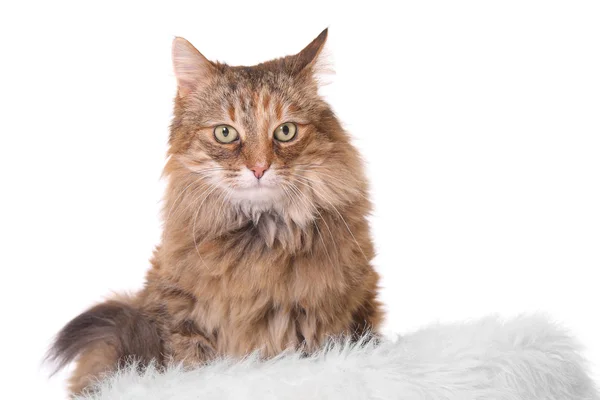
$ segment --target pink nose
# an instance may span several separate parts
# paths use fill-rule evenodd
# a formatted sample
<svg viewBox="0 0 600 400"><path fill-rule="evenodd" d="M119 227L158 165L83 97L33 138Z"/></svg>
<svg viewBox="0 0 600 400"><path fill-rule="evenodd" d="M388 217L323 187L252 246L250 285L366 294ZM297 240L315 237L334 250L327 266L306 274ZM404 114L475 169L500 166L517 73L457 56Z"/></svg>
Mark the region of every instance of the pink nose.
<svg viewBox="0 0 600 400"><path fill-rule="evenodd" d="M263 176L265 172L265 171L270 167L265 164L256 164L256 165L252 167L248 167L254 174L257 179L259 179Z"/></svg>

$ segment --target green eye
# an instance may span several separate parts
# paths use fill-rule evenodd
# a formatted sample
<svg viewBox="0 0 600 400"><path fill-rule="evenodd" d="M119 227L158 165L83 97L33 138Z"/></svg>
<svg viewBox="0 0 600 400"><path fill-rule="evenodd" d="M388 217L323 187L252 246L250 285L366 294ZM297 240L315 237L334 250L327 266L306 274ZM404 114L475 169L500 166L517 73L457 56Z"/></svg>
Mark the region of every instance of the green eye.
<svg viewBox="0 0 600 400"><path fill-rule="evenodd" d="M214 130L214 135L217 141L221 143L231 143L239 138L239 135L236 129L231 126L227 125L217 125Z"/></svg>
<svg viewBox="0 0 600 400"><path fill-rule="evenodd" d="M295 137L297 130L296 124L289 122L279 125L274 132L275 139L281 142L287 142L291 140Z"/></svg>

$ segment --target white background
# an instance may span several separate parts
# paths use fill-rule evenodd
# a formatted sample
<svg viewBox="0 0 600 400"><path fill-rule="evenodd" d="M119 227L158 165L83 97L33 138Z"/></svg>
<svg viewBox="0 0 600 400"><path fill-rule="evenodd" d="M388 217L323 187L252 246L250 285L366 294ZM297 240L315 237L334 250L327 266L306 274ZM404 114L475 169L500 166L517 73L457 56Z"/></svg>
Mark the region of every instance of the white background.
<svg viewBox="0 0 600 400"><path fill-rule="evenodd" d="M191 40L207 57L235 64L250 64L299 51L325 27L330 26L329 50L337 72L324 92L366 158L375 206L372 223L378 254L376 265L383 278L382 298L388 311L386 332L406 332L430 322L460 320L495 313L506 316L543 310L573 331L586 346L597 379L600 361L600 327L597 270L600 266L600 5L596 1L446 1L333 3L323 2L166 2L161 7L147 3L76 2L70 4L13 2L0 5L0 230L2 383L4 398L63 399L64 373L49 381L40 361L53 334L70 318L111 292L140 288L151 252L160 235L159 206L164 183L159 180L164 160L175 84L170 61L170 43L175 34Z"/></svg>

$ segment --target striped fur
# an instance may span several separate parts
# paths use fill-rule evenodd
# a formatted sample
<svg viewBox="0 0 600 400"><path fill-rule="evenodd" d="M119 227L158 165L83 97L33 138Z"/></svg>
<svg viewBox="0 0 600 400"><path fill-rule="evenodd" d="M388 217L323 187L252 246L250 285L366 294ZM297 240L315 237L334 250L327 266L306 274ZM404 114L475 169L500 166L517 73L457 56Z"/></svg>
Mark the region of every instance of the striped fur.
<svg viewBox="0 0 600 400"><path fill-rule="evenodd" d="M193 364L221 356L242 356L258 349L265 358L291 348L313 353L331 336L357 337L377 329L383 317L377 297L378 277L370 262L374 255L367 217L371 209L363 167L359 155L328 104L318 94L317 70L327 35L326 29L300 53L247 68L208 61L187 41L176 37L173 48L174 66L178 84L165 176L168 180L163 216L164 230L161 243L156 249L144 288L123 309L100 319L86 319L94 310L74 319L59 336L54 355L64 363L82 354L73 378L73 392L80 392L98 373L113 369L125 357L137 357L143 361L152 356L162 362L173 360ZM226 145L215 140L214 127L224 123L238 130L239 140ZM288 142L279 142L272 136L275 128L286 121L297 125L297 135ZM126 314L145 327L143 334L130 329L131 322L121 320ZM249 169L256 165L267 168L259 182ZM148 342L149 348L124 345L138 340ZM115 351L92 353L97 346L107 346ZM148 331L158 334L161 341L148 340ZM103 309L114 303L97 306Z"/></svg>

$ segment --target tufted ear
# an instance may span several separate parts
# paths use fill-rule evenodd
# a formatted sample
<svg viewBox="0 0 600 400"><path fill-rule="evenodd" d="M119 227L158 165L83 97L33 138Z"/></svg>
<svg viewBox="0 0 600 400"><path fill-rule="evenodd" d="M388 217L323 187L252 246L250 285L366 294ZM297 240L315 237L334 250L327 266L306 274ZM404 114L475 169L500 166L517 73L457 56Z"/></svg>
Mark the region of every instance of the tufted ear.
<svg viewBox="0 0 600 400"><path fill-rule="evenodd" d="M173 40L172 49L172 57L175 75L177 80L178 88L178 96L184 97L193 91L209 83L211 78L216 72L214 64L207 59L189 42L185 38L177 37Z"/></svg>
<svg viewBox="0 0 600 400"><path fill-rule="evenodd" d="M319 59L322 51L327 39L328 32L328 28L326 28L308 45L301 51L297 54L293 56L294 60L294 72L297 73L309 68L313 69L319 63Z"/></svg>

